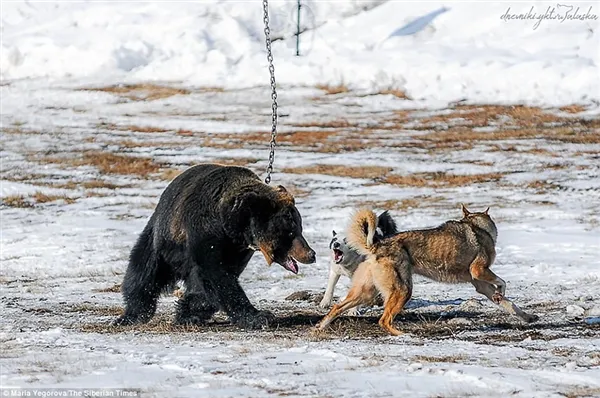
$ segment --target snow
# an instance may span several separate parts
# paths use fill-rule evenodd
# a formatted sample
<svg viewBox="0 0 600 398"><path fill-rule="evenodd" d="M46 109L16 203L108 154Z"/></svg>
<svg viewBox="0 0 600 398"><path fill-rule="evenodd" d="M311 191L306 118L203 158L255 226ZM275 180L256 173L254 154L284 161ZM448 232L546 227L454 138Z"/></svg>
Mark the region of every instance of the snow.
<svg viewBox="0 0 600 398"><path fill-rule="evenodd" d="M272 36L287 38L273 43L278 83L292 85L340 84L371 91L391 88L403 90L413 99L448 102L466 99L481 102L519 103L554 105L591 102L600 98L599 74L600 22L593 2L570 3L566 6L554 6L559 16L590 14L597 19L518 20L502 18L510 7L510 13L527 13L531 7L542 15L549 5L543 2L513 5L506 3L359 1L306 1L300 18L309 30L301 38L301 57L295 57L295 0L271 2ZM267 74L260 3L221 1L140 3L120 2L11 2L2 4L2 38L0 72L3 80L40 78L57 79L93 78L120 81L175 81L204 86L249 87L264 84Z"/></svg>
<svg viewBox="0 0 600 398"><path fill-rule="evenodd" d="M199 162L248 159L249 166L262 176L267 165L270 107L260 2L2 2L0 182L0 313L0 386L20 388L135 388L144 396L213 397L320 396L353 397L413 396L552 397L600 394L600 259L600 144L568 142L541 137L474 142L472 146L446 150L407 146L417 138L465 121L450 102L542 105L548 114L596 122L600 114L598 21L544 21L534 30L535 21L502 21L509 3L344 1L308 1L303 16L315 29L303 34L302 57L294 57L292 0L271 3L273 35L289 37L273 43L279 91L281 134L302 131L350 131L364 141L364 149L326 152L323 148L281 145L276 152L274 183L307 191L296 198L307 240L317 252L317 264L301 266L297 277L255 255L240 280L252 303L284 319L277 328L263 331L240 331L220 315L209 325L188 330L170 326L176 302L171 294L161 299L155 320L147 327L112 330L108 325L123 308L120 293L102 291L121 282L130 250L168 182L155 176L103 174L93 165L69 166L68 161L95 150L147 158L179 171ZM320 335L311 328L324 313L314 302L285 300L289 294L304 290L322 294L327 282L331 229L341 231L357 202L381 204L408 201L409 205L390 210L401 229L429 227L460 216L460 202L478 210L490 206L499 231L495 270L507 283L507 295L522 308L541 316L540 322L529 326L509 317L466 285L446 285L416 277L413 298L395 322L406 334L391 338L378 330L379 307L365 310L357 319L341 319ZM457 174L503 173L499 182L443 187L374 184L374 179L287 173L283 169L316 165L387 166L400 175L438 171ZM149 101L91 89L149 81L188 92ZM23 194L26 201L39 192L61 198L24 208L6 205L6 199ZM467 131L492 134L510 124L510 116L501 115ZM264 145L242 143L227 147L233 137L264 131ZM328 96L315 84L345 84L353 91ZM541 13L548 3L511 3L511 12L525 12L533 5ZM377 92L389 88L406 90L410 101ZM458 117L423 127L424 119L453 113ZM538 180L560 188L539 192L527 185ZM334 120L355 123L357 127L343 128L318 126ZM576 103L585 107L573 115L556 107ZM83 184L100 180L118 188L88 188ZM335 294L342 297L350 282L342 277ZM405 111L410 115L400 128L393 119ZM165 132L135 131L135 127L155 127ZM65 158L67 163L45 162L44 158ZM576 3L586 10L593 3Z"/></svg>

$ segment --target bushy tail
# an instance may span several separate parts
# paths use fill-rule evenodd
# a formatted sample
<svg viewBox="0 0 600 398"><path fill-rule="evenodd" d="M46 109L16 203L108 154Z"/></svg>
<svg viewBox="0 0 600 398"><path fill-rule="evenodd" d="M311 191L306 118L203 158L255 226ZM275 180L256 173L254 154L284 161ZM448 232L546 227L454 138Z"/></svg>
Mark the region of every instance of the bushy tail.
<svg viewBox="0 0 600 398"><path fill-rule="evenodd" d="M347 232L347 237L349 245L363 255L368 255L372 254L372 248L375 236L377 232L378 220L377 215L372 210L366 209L361 209L352 215Z"/></svg>

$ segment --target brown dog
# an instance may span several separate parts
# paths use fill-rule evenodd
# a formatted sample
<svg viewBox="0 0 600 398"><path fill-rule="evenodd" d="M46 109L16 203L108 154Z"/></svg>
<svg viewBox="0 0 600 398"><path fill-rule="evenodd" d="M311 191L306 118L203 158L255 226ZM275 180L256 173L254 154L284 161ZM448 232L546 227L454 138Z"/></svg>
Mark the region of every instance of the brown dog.
<svg viewBox="0 0 600 398"><path fill-rule="evenodd" d="M322 330L334 319L347 310L358 305L371 303L379 291L385 299L384 312L379 322L380 326L392 334L397 335L402 333L391 325L394 318L402 309L412 295L412 272L416 273L440 282L453 283L472 283L478 292L484 295L510 313L527 322L535 321L538 317L526 313L504 297L506 283L489 269L495 258L495 246L497 235L497 229L487 210L479 213L471 213L463 206L463 219L456 221L449 221L435 228L403 232L389 238L381 239L376 235L377 219L375 213L365 209L358 211L353 217L347 234L349 244L368 258L358 268L352 281L352 286L345 300L332 308L317 327Z"/></svg>

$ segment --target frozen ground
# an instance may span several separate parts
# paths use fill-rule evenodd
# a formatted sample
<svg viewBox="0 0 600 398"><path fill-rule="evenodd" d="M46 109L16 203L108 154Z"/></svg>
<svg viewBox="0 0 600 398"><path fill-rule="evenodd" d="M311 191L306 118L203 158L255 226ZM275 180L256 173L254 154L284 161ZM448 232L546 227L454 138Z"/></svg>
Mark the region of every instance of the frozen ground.
<svg viewBox="0 0 600 398"><path fill-rule="evenodd" d="M241 278L252 302L279 315L277 327L267 331L240 331L219 315L207 327L183 328L171 326L176 297L163 297L156 317L147 325L121 329L108 326L121 312L120 284L130 249L168 182L187 166L209 161L246 166L262 174L266 166L270 108L259 2L143 3L107 2L2 2L0 65L1 81L0 291L0 386L5 387L126 387L139 389L143 396L216 397L312 396L319 397L569 397L600 396L600 328L583 321L600 310L600 155L599 20L545 20L534 30L535 20L501 20L509 4L307 1L301 58L293 56L293 1L272 3L274 47L278 78L281 122L274 181L293 190L305 224L305 235L318 253L317 265L302 266L297 277L278 267L267 268L257 255ZM448 286L417 278L413 299L396 321L404 336L386 337L376 324L382 308L367 309L360 317L339 319L323 334L311 329L325 312L316 305L327 281L331 229L341 230L356 205L390 210L402 229L432 226L460 215L460 202L478 210L489 206L500 231L494 270L508 282L507 295L526 310L540 315L540 321L527 326L507 316L466 286ZM595 3L571 3L556 11L564 16L579 5L582 13L600 14ZM548 3L511 4L512 13L544 12ZM341 280L336 294L343 297L349 281Z"/></svg>
<svg viewBox="0 0 600 398"><path fill-rule="evenodd" d="M115 87L14 82L2 87L2 241L1 296L2 386L109 387L139 387L145 396L312 396L329 397L534 396L598 396L600 392L600 329L583 323L584 312L600 306L600 204L598 108L575 106L560 109L452 104L442 109L424 109L420 102L401 100L392 95L364 96L351 92L332 95L314 88L289 88L281 90L281 129L274 181L295 191L307 238L318 252L318 264L302 267L297 277L278 267L266 268L263 259L255 255L243 277L243 285L256 306L273 310L281 319L274 330L255 332L239 330L219 316L210 326L186 329L171 326L175 297L164 297L157 316L149 325L116 330L108 325L122 310L118 290L129 250L170 178L191 164L207 161L246 165L262 174L267 156L268 91L263 88L225 91L198 87L153 86ZM331 229L342 229L353 206L364 205L390 210L402 228L427 227L458 216L461 201L477 210L489 206L499 228L498 255L494 270L508 281L508 295L525 309L541 316L541 321L528 326L506 316L467 286L449 286L417 279L413 299L396 321L406 334L396 339L383 335L377 324L378 308L336 322L328 332L316 334L311 329L324 312L315 303L326 285ZM297 291L306 291L294 301L285 298ZM348 281L341 280L338 295L344 294Z"/></svg>

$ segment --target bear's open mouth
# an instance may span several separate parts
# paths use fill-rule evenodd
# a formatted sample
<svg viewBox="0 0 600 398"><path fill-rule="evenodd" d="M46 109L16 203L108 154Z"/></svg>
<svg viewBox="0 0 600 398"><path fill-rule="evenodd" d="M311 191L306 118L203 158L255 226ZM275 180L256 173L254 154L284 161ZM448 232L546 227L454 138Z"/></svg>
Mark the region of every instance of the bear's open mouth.
<svg viewBox="0 0 600 398"><path fill-rule="evenodd" d="M343 260L343 256L344 256L342 251L337 249L333 249L333 258L335 263L338 264Z"/></svg>
<svg viewBox="0 0 600 398"><path fill-rule="evenodd" d="M298 270L298 265L296 261L293 257L289 256L288 256L286 260L278 263L284 268L295 274L297 274L299 269Z"/></svg>

